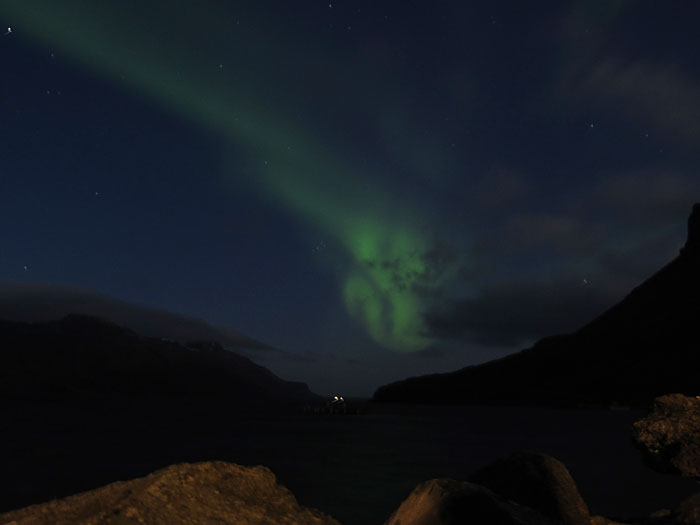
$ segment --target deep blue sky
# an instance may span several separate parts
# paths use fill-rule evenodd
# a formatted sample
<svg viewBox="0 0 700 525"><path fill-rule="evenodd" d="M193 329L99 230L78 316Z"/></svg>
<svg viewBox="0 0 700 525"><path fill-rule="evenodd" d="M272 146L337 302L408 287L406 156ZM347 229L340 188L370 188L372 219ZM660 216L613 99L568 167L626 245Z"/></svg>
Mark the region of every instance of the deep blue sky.
<svg viewBox="0 0 700 525"><path fill-rule="evenodd" d="M367 394L386 381L427 372L451 370L513 352L544 336L576 328L609 306L679 252L691 203L700 199L700 79L696 25L700 8L695 2L611 1L496 2L356 1L177 2L8 0L0 3L0 26L12 29L0 39L0 160L0 285L40 285L92 290L122 299L201 318L287 350L287 357L259 361L283 377L307 381L317 392Z"/></svg>

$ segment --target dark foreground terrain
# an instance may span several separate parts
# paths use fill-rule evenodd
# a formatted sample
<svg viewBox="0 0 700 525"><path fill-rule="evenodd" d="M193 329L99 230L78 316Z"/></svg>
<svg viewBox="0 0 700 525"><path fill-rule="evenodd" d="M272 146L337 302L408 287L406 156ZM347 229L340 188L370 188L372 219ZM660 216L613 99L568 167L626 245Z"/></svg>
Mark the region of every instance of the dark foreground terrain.
<svg viewBox="0 0 700 525"><path fill-rule="evenodd" d="M0 517L13 523L44 523L54 525L145 523L153 525L168 525L180 523L234 523L238 525L274 524L279 525L339 525L337 521L316 510L302 507L285 487L278 484L273 473L265 467L244 467L224 462L182 463L161 469L147 476L124 482L116 482L94 490L13 511Z"/></svg>
<svg viewBox="0 0 700 525"><path fill-rule="evenodd" d="M184 463L223 461L243 466L264 465L295 495L300 505L321 511L346 525L375 523L414 524L408 518L417 513L427 517L414 525L429 524L445 502L470 503L517 520L502 523L549 523L512 505L502 481L518 470L528 473L519 456L497 475L468 481L479 468L518 451L536 451L560 460L570 472L585 505L571 524L600 514L627 523L700 523L700 495L690 499L700 475L700 402L697 395L699 297L700 293L700 205L695 205L683 253L616 306L573 335L545 340L531 349L499 361L450 374L405 381L378 391L375 400L401 400L401 405L370 403L345 415L302 409L321 400L300 383L284 381L265 369L212 343L181 344L142 336L108 322L79 316L42 324L0 322L0 410L2 426L0 513L147 475L177 464L175 472L188 472ZM552 459L530 456L527 465L545 465L543 472L563 472ZM562 408L583 405L645 407L641 410L599 410ZM655 395L675 392L685 393L656 400L652 415L637 426ZM478 406L411 405L406 402L439 403L454 401ZM282 507L317 515L284 497ZM645 467L632 443L633 435L648 464L670 476ZM557 405L561 408L502 408L514 405ZM218 490L229 490L231 479L226 473L224 482ZM222 466L223 472L239 472L236 467ZM269 484L269 476L252 476ZM286 494L285 490L273 488L271 494ZM165 484L177 493L182 487ZM218 470L202 467L207 475Z"/></svg>
<svg viewBox="0 0 700 525"><path fill-rule="evenodd" d="M105 400L95 397L89 400L2 400L3 419L3 446L0 450L0 475L6 482L0 494L0 512L147 475L160 468L184 462L221 460L243 465L265 465L303 506L319 509L346 525L383 523L417 485L431 478L467 479L476 470L495 459L520 450L537 450L559 458L569 469L592 513L610 516L643 516L662 508L671 508L697 489L694 482L657 473L644 466L631 442L632 424L643 412L460 407L370 406L360 415L308 414L274 406L252 408L247 412L210 398L192 399L166 398Z"/></svg>

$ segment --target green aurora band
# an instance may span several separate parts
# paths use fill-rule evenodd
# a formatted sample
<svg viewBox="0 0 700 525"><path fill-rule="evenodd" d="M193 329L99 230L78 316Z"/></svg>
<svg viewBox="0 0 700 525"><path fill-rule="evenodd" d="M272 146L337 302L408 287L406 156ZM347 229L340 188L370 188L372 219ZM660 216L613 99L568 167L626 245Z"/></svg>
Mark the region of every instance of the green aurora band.
<svg viewBox="0 0 700 525"><path fill-rule="evenodd" d="M202 56L215 56L210 40L185 44L182 35L190 31L205 31L213 35L230 33L229 23L213 2L206 9L179 5L177 11L161 12L145 3L76 1L7 1L0 3L0 12L12 23L14 36L30 35L40 46L63 50L73 61L124 85L133 92L144 95L249 153L249 164L243 172L256 191L270 197L333 239L348 252L351 261L338 277L347 311L379 345L398 351L421 351L433 341L425 335L423 316L424 301L419 290L441 285L447 278L446 272L438 274L430 266L428 256L431 246L405 204L400 203L374 181L366 170L351 169L352 164L302 128L286 124L292 120L265 105L264 87L275 81L269 78L237 79L226 83L211 64L202 64ZM252 32L240 31L240 42L225 42L237 52L245 70L250 50L263 57L277 45Z"/></svg>

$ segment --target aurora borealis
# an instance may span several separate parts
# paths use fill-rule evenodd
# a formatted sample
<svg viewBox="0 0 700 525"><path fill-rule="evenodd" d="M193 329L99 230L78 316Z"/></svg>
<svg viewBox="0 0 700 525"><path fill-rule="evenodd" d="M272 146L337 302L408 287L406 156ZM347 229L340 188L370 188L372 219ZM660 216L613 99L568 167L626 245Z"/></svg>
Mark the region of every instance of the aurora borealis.
<svg viewBox="0 0 700 525"><path fill-rule="evenodd" d="M207 10L173 11L169 26L159 39L159 11L142 13L139 6L112 5L94 14L94 3L57 4L37 2L28 6L8 5L10 13L22 27L31 28L32 37L68 53L70 57L118 82L123 79L127 87L147 95L160 104L252 153L250 162L258 164L235 175L251 178L255 189L269 195L317 228L344 248L353 265L346 276L340 276L342 294L348 311L367 331L375 341L397 351L421 350L431 341L420 333L424 330L419 302L410 288L427 277L423 257L427 242L414 231L403 204L385 194L362 168L346 164L331 153L333 149L283 118L264 111L264 100L256 100L256 94L235 76L219 83L214 77L219 74L213 66L204 71L196 57L211 54L205 50L187 49L175 38L166 41L167 35L187 34L191 27L210 28L217 17ZM177 61L184 71L167 66L171 56L187 58ZM404 216L397 219L383 216L382 209ZM369 199L378 201L380 209L373 205ZM148 40L157 37L156 47ZM107 25L94 22L107 19Z"/></svg>
<svg viewBox="0 0 700 525"><path fill-rule="evenodd" d="M305 380L323 391L332 383L366 394L380 381L426 370L447 370L501 355L554 331L575 328L618 298L676 252L683 240L684 219L699 188L694 114L700 107L690 31L682 23L691 7L673 4L660 15L650 2L545 2L537 13L518 3L286 2L118 2L26 0L0 2L0 22L13 30L0 41L5 68L3 203L8 254L0 265L4 281L85 287L228 326L284 349L300 359L265 364L281 375ZM58 215L68 223L49 239L41 234ZM88 245L93 238L110 239L107 248ZM29 168L35 157L55 160Z"/></svg>

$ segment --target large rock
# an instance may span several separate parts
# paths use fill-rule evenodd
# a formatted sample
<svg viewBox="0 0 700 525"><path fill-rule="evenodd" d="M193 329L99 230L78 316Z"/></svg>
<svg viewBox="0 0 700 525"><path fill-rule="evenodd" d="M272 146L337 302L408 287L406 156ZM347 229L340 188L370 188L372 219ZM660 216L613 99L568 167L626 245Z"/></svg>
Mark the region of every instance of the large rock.
<svg viewBox="0 0 700 525"><path fill-rule="evenodd" d="M418 485L384 525L553 525L557 523L529 508L509 501L490 490L476 484L446 479L433 479Z"/></svg>
<svg viewBox="0 0 700 525"><path fill-rule="evenodd" d="M634 440L641 449L648 464L654 469L662 472L678 474L700 480L700 399L679 394L670 394L655 399L650 415L634 423L633 432Z"/></svg>
<svg viewBox="0 0 700 525"><path fill-rule="evenodd" d="M0 515L0 523L12 523L31 525L76 525L140 523L156 525L170 525L178 523L256 525L262 524L277 525L339 525L337 521L316 510L300 506L290 491L278 483L273 473L265 467L244 467L224 462L203 462L190 464L178 464L157 471L145 477L125 482L118 482L90 491Z"/></svg>
<svg viewBox="0 0 700 525"><path fill-rule="evenodd" d="M700 521L700 493L697 493L684 500L674 511L672 515L674 522L680 525L697 525Z"/></svg>
<svg viewBox="0 0 700 525"><path fill-rule="evenodd" d="M605 517L601 516L591 517L590 525L628 525L621 522L615 521Z"/></svg>
<svg viewBox="0 0 700 525"><path fill-rule="evenodd" d="M541 453L524 451L516 453L491 463L470 476L469 481L485 486L501 496L532 508L566 525L588 525L590 521L589 509L581 497L574 481L565 465L551 456Z"/></svg>

